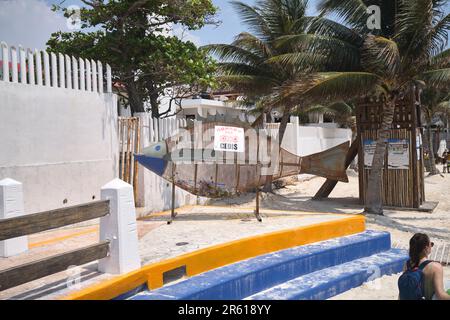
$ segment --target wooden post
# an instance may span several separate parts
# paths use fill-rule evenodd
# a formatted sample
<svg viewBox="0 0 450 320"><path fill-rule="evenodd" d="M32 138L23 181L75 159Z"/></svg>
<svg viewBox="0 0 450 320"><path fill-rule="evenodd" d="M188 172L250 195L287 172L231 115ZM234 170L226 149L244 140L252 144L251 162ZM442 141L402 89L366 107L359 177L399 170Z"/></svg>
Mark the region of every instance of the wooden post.
<svg viewBox="0 0 450 320"><path fill-rule="evenodd" d="M110 213L109 201L95 201L84 204L47 211L19 216L15 216L1 220L0 221L0 241L20 237L61 227L105 216ZM11 194L9 194L9 199L12 199ZM11 200L10 206L13 202Z"/></svg>
<svg viewBox="0 0 450 320"><path fill-rule="evenodd" d="M364 181L364 177L365 173L364 168L364 142L361 125L363 112L360 107L356 109L357 134L357 140L359 146L357 156L358 154L358 172L359 202L361 205L365 203Z"/></svg>
<svg viewBox="0 0 450 320"><path fill-rule="evenodd" d="M140 140L141 138L140 133L141 127L140 122L140 118L138 117L136 118L135 127L135 145L134 152L137 154L141 153L140 152ZM133 154L134 163L133 184L135 201L137 199L138 191L138 165L137 160L134 159L134 155Z"/></svg>
<svg viewBox="0 0 450 320"><path fill-rule="evenodd" d="M110 252L109 256L99 261L98 267L99 271L114 274L120 274L132 271L141 267L141 263L138 248L137 224L132 186L119 179L115 179L101 188L101 199L110 201L110 214L105 216L100 219L100 242L109 241L110 245Z"/></svg>
<svg viewBox="0 0 450 320"><path fill-rule="evenodd" d="M125 124L126 122L126 154L125 177L124 181L128 183L130 183L130 179L131 171L130 173L131 161L130 153L131 151L131 127L130 122L131 122L129 118L127 118Z"/></svg>
<svg viewBox="0 0 450 320"><path fill-rule="evenodd" d="M0 271L0 291L6 290L13 287L54 274L58 272L67 271L69 267L76 265L81 265L103 258L108 255L109 247L109 243L108 241L88 246L84 248L75 250L34 261Z"/></svg>
<svg viewBox="0 0 450 320"><path fill-rule="evenodd" d="M412 168L411 168L413 176L413 205L416 209L420 206L419 202L418 193L419 188L418 187L418 172L417 164L418 160L417 153L417 118L416 97L415 86L412 86L410 95L411 97L411 120L412 124L411 125L411 141L412 147L411 145L412 157Z"/></svg>

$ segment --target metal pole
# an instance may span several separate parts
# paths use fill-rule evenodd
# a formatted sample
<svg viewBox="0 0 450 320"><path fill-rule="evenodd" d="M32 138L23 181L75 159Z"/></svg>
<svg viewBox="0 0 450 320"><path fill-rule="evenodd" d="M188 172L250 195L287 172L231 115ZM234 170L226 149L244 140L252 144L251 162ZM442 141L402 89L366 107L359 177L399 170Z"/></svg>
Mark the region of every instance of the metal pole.
<svg viewBox="0 0 450 320"><path fill-rule="evenodd" d="M262 218L261 218L259 210L260 190L259 186L258 185L256 192L256 203L255 212L254 212L256 217L259 222L262 222Z"/></svg>
<svg viewBox="0 0 450 320"><path fill-rule="evenodd" d="M175 166L173 162L172 165L172 189L171 214L170 220L166 223L170 225L176 216L175 207L175 181L174 177L175 173Z"/></svg>

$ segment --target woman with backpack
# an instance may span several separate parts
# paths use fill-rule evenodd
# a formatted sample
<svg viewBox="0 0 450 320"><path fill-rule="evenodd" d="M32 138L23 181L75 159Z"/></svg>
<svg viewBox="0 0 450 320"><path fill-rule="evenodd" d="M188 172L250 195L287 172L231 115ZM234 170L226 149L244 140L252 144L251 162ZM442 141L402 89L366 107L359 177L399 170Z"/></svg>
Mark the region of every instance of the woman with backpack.
<svg viewBox="0 0 450 320"><path fill-rule="evenodd" d="M398 281L399 293L400 300L450 300L450 294L444 290L443 272L443 268L441 264L427 259L434 244L426 234L416 233L410 240L409 256L410 258L406 263L403 272Z"/></svg>

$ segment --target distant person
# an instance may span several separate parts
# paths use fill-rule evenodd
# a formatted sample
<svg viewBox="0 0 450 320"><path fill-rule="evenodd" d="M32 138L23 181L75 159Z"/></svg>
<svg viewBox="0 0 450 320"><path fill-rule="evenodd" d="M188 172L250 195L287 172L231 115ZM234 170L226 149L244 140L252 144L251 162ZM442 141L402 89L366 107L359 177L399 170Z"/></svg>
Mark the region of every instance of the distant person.
<svg viewBox="0 0 450 320"><path fill-rule="evenodd" d="M450 300L450 290L446 292L444 288L443 273L443 268L441 264L427 259L434 244L426 234L416 233L410 240L409 256L410 258L405 264L403 272L398 281L399 295L399 300Z"/></svg>
<svg viewBox="0 0 450 320"><path fill-rule="evenodd" d="M429 153L428 151L424 151L424 159L427 164L430 160ZM428 167L430 167L426 165L425 168L426 171L428 171Z"/></svg>
<svg viewBox="0 0 450 320"><path fill-rule="evenodd" d="M447 173L450 173L450 151L448 151L447 156Z"/></svg>
<svg viewBox="0 0 450 320"><path fill-rule="evenodd" d="M449 150L446 150L443 154L442 159L443 169L443 173L450 173L449 170L450 163L449 161L450 153L449 155Z"/></svg>

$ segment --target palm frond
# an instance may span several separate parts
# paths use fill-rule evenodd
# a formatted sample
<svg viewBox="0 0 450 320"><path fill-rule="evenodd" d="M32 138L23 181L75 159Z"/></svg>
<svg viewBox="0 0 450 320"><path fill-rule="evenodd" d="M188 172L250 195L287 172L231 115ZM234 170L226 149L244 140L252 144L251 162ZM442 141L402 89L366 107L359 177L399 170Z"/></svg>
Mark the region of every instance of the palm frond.
<svg viewBox="0 0 450 320"><path fill-rule="evenodd" d="M450 49L447 49L432 57L431 60L430 66L432 69L449 68L450 68Z"/></svg>
<svg viewBox="0 0 450 320"><path fill-rule="evenodd" d="M257 66L243 63L225 62L227 63L218 63L217 65L220 73L224 75L244 75L261 76L265 76L270 77L270 72L268 72L267 68L261 68Z"/></svg>
<svg viewBox="0 0 450 320"><path fill-rule="evenodd" d="M436 112L438 112L446 115L450 115L450 100L446 100L439 103L436 108Z"/></svg>
<svg viewBox="0 0 450 320"><path fill-rule="evenodd" d="M307 24L306 13L308 4L307 0L266 0L257 2L260 8L261 14L271 30L271 35L275 38L281 35L290 34L301 32L305 29Z"/></svg>
<svg viewBox="0 0 450 320"><path fill-rule="evenodd" d="M444 50L448 43L448 40L450 28L450 13L436 23L430 31L428 35L429 40L430 44L430 48L429 52L432 56L438 54Z"/></svg>
<svg viewBox="0 0 450 320"><path fill-rule="evenodd" d="M273 41L276 47L289 47L296 53L295 51L308 52L326 57L327 65L325 65L325 69L330 70L334 69L335 71L344 70L354 70L360 68L359 62L360 60L359 48L352 43L333 37L312 34L303 33L299 34L282 36Z"/></svg>
<svg viewBox="0 0 450 320"><path fill-rule="evenodd" d="M249 28L252 31L259 37L264 40L268 40L272 38L272 34L271 30L266 21L258 9L258 8L254 7L242 2L238 1L231 1L230 3L234 8L240 17L243 23L245 23Z"/></svg>
<svg viewBox="0 0 450 320"><path fill-rule="evenodd" d="M282 68L290 69L294 72L297 70L307 71L311 71L318 70L322 69L324 65L326 65L329 59L328 56L322 54L311 52L303 51L305 52L296 52L276 55L266 60L265 63L269 65L278 65L284 67Z"/></svg>
<svg viewBox="0 0 450 320"><path fill-rule="evenodd" d="M311 103L316 102L329 102L352 99L356 96L362 96L366 95L371 91L377 89L381 79L376 74L363 72L329 72L325 73L317 73L305 76L285 85L281 89L281 95L287 98L307 101Z"/></svg>
<svg viewBox="0 0 450 320"><path fill-rule="evenodd" d="M206 45L200 48L211 54L217 56L220 60L224 61L244 63L252 63L256 64L260 63L264 58L254 53L244 49L237 46L226 44L209 44L211 45Z"/></svg>
<svg viewBox="0 0 450 320"><path fill-rule="evenodd" d="M343 101L338 101L326 106L331 110L333 110L336 114L343 115L351 115L353 114L355 110L353 106Z"/></svg>
<svg viewBox="0 0 450 320"><path fill-rule="evenodd" d="M334 115L334 111L329 109L327 106L322 105L318 104L315 104L305 108L301 108L301 112L303 112L307 114L311 114L318 113Z"/></svg>
<svg viewBox="0 0 450 320"><path fill-rule="evenodd" d="M421 75L421 79L425 81L427 85L436 88L446 88L450 87L450 68L446 68L444 69L440 69L427 71L425 72Z"/></svg>
<svg viewBox="0 0 450 320"><path fill-rule="evenodd" d="M361 0L320 0L318 3L318 10L324 15L334 15L345 23L353 28L360 30L366 29L366 24L368 16L367 11L367 5Z"/></svg>
<svg viewBox="0 0 450 320"><path fill-rule="evenodd" d="M396 42L394 41L380 36L368 35L365 40L363 45L361 57L362 63L366 70L377 73L378 75L392 77L399 71L401 61L400 54Z"/></svg>
<svg viewBox="0 0 450 320"><path fill-rule="evenodd" d="M395 39L403 56L404 63L408 64L416 62L428 62L432 54L436 54L437 47L442 47L442 41L437 37L432 35L432 29L436 19L435 0L401 0L400 3L396 21L396 32Z"/></svg>
<svg viewBox="0 0 450 320"><path fill-rule="evenodd" d="M333 37L353 44L359 48L363 43L363 39L361 34L350 28L340 23L327 18L322 16L318 16L311 19L307 29L307 33L315 34L324 36Z"/></svg>
<svg viewBox="0 0 450 320"><path fill-rule="evenodd" d="M251 75L236 75L231 74L227 75L220 75L217 77L218 81L224 84L230 88L239 91L243 90L252 92L254 96L255 95L260 94L264 94L271 90L275 86L280 85L273 78L261 76Z"/></svg>
<svg viewBox="0 0 450 320"><path fill-rule="evenodd" d="M271 47L270 47L268 43L251 34L247 32L242 32L236 36L234 40L231 45L239 47L249 51L259 56L260 57L265 58L269 57L273 55L273 51Z"/></svg>

